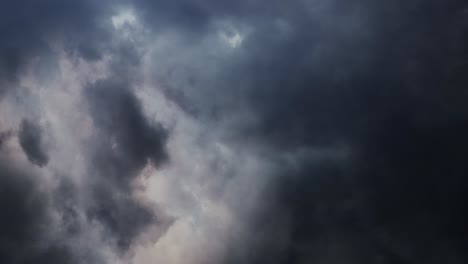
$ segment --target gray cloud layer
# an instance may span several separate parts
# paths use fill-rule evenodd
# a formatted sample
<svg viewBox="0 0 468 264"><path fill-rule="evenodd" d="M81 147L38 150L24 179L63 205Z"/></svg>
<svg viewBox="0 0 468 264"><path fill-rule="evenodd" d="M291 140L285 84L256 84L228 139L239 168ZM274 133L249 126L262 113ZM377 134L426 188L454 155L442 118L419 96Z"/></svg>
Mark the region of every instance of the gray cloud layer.
<svg viewBox="0 0 468 264"><path fill-rule="evenodd" d="M166 263L465 263L467 234L465 228L467 120L466 99L468 7L463 1L312 1L145 1L20 1L9 3L0 12L0 132L0 213L0 263L152 263L154 259Z"/></svg>

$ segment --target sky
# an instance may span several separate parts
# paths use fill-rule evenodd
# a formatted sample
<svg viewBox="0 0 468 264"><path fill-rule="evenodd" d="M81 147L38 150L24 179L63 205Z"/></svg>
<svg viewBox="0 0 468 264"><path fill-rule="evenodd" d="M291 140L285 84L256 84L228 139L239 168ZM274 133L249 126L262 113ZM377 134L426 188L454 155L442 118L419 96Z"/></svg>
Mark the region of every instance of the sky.
<svg viewBox="0 0 468 264"><path fill-rule="evenodd" d="M468 191L468 3L460 0L235 0L19 0L1 2L0 15L0 263L7 264L328 264L460 264L468 262Z"/></svg>

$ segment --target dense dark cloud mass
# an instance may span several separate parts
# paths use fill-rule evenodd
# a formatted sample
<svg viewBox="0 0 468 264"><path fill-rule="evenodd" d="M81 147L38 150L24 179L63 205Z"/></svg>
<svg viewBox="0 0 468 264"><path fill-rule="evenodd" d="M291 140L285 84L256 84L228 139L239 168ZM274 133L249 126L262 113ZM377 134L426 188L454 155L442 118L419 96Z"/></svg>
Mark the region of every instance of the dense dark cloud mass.
<svg viewBox="0 0 468 264"><path fill-rule="evenodd" d="M464 46L466 35L466 16L462 4L425 1L387 5L355 1L346 4L332 0L333 5L325 10L323 15L331 18L285 14L286 23L290 23L292 33L285 37L276 37L280 32L272 25L268 25L257 35L245 40L246 53L234 69L232 82L242 84L242 94L262 117L262 129L253 132L272 139L275 144L283 142L287 144L318 144L355 136L367 137L374 129L378 129L394 115L413 115L417 119L424 119L423 115L430 115L437 119L457 105L457 96L463 96L462 88L464 77L466 50ZM457 108L453 115L462 114L461 109Z"/></svg>
<svg viewBox="0 0 468 264"><path fill-rule="evenodd" d="M304 161L300 169L286 170L279 184L272 211L264 218L287 217L283 227L291 229L286 245L277 246L280 254L271 254L268 248L252 249L250 263L435 263L443 262L463 263L467 258L463 245L467 241L465 222L466 180L465 133L467 122L466 108L460 102L465 101L466 71L466 40L468 29L465 4L461 2L415 1L388 5L354 1L348 5L337 3L337 21L345 30L353 21L353 13L359 8L365 8L365 13L359 14L369 20L362 29L350 34L329 28L311 28L313 17L297 21L298 34L279 43L265 47L263 41L251 44L253 50L239 66L238 76L249 76L252 85L246 89L247 98L260 118L260 125L248 131L282 151L290 151L327 146L344 145L350 147L352 158L347 164L328 162L316 164Z"/></svg>
<svg viewBox="0 0 468 264"><path fill-rule="evenodd" d="M1 174L0 208L2 215L0 222L1 237L0 242L0 261L3 263L35 263L39 262L48 263L76 263L74 258L69 250L64 244L55 242L48 235L47 228L50 228L51 218L51 214L49 196L45 193L37 186L38 180L33 178L35 175L29 175L29 172L15 167L11 165L5 164L6 160L4 155L2 155Z"/></svg>
<svg viewBox="0 0 468 264"><path fill-rule="evenodd" d="M89 58L98 56L100 52L97 44L104 36L99 15L105 12L106 1L97 2L93 1L63 1L49 0L40 2L25 0L3 3L0 13L0 37L3 41L0 45L0 77L3 81L1 91L12 85L10 81L15 81L19 78L18 74L24 65L40 55L51 51L51 44L54 39L65 38L67 43L84 57Z"/></svg>
<svg viewBox="0 0 468 264"><path fill-rule="evenodd" d="M299 167L284 164L272 199L271 208L260 214L260 224L252 227L253 238L272 232L263 239L252 238L254 246L243 253L227 255L226 263L437 263L442 262L463 263L467 256L462 247L467 240L465 227L466 175L465 133L467 122L466 102L467 42L467 5L461 1L417 1L388 3L365 1L330 1L322 14L315 13L303 2L286 3L287 9L276 9L269 4L270 16L260 13L256 20L247 13L231 13L235 19L259 22L257 32L245 38L242 48L219 82L226 87L224 97L212 97L215 92L208 89L207 99L197 108L214 107L214 112L235 111L248 106L259 121L233 132L241 138L256 136L254 141L262 142L277 152L293 153L308 149L344 146L350 149L350 160L345 163L333 161L301 161ZM291 31L283 38L275 23L274 19L283 19ZM288 230L289 236L277 238L270 225ZM210 8L198 10L202 22L201 10L209 17L210 12ZM243 251L242 242L233 251ZM282 238L284 242L270 242Z"/></svg>
<svg viewBox="0 0 468 264"><path fill-rule="evenodd" d="M67 1L51 0L38 1L20 0L4 4L0 11L0 155L0 263L165 263L172 264L223 263L259 264L348 263L414 264L419 263L468 263L467 197L468 150L468 92L468 3L456 0L373 1L369 0L226 1L170 0ZM143 234L151 240L150 246L140 241Z"/></svg>
<svg viewBox="0 0 468 264"><path fill-rule="evenodd" d="M135 96L128 88L126 84L118 81L108 80L102 80L89 87L86 93L90 103L90 112L97 127L103 130L109 136L108 141L109 145L114 144L113 151L117 158L121 159L122 166L128 167L130 171L143 166L146 162L150 161L157 165L159 165L168 159L165 149L165 142L167 138L167 132L159 123L151 124L148 122L143 114L139 100Z"/></svg>
<svg viewBox="0 0 468 264"><path fill-rule="evenodd" d="M101 129L102 134L94 155L94 164L93 172L97 178L93 192L95 204L91 206L90 214L101 221L116 235L118 246L128 250L132 241L145 227L156 221L162 230L167 229L172 220L167 215L155 215L151 210L132 196L132 183L142 169L147 165L158 167L168 160L165 144L167 139L167 131L159 124L150 124L144 116L138 99L134 96L125 83L111 80L100 80L86 89L86 96L89 100L90 112L97 127Z"/></svg>
<svg viewBox="0 0 468 264"><path fill-rule="evenodd" d="M48 156L45 152L42 140L42 132L41 128L37 125L28 120L23 120L21 124L20 130L18 135L20 144L28 158L31 162L41 167L47 164L48 160Z"/></svg>

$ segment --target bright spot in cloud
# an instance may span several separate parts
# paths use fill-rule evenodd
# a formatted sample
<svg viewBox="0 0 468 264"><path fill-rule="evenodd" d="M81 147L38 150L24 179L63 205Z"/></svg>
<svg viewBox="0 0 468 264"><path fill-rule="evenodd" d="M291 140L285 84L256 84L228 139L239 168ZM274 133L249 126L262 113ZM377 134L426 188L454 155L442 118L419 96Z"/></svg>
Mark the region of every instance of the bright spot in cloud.
<svg viewBox="0 0 468 264"><path fill-rule="evenodd" d="M116 15L111 17L112 23L115 28L118 29L122 28L123 26L127 24L130 25L134 25L137 21L136 22L136 17L133 11L128 9L122 11Z"/></svg>
<svg viewBox="0 0 468 264"><path fill-rule="evenodd" d="M231 27L227 29L229 30L220 31L219 35L223 41L227 43L231 48L235 48L239 47L242 43L244 39L244 36L240 34L237 30Z"/></svg>

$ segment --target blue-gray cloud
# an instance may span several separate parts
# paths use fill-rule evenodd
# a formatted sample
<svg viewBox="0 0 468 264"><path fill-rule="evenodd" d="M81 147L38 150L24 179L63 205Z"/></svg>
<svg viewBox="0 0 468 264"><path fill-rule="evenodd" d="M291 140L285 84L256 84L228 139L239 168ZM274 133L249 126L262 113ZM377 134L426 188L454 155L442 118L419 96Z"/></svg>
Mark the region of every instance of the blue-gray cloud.
<svg viewBox="0 0 468 264"><path fill-rule="evenodd" d="M172 218L137 199L134 185L144 168L171 166L168 144L171 131L146 116L137 92L142 71L153 71L155 86L186 115L202 127L219 127L227 143L247 150L261 148L264 159L277 163L278 169L269 179L260 210L253 213L245 235L231 241L222 241L229 249L220 253L218 263L465 263L468 257L462 247L467 241L465 208L467 127L468 113L466 106L468 7L463 1L340 1L165 1L40 1L21 0L5 4L0 13L0 93L14 88L24 75L23 69L36 58L53 52L53 43L58 40L72 58L92 63L110 59L110 72L86 84L78 104L92 125L83 122L83 130L93 135L84 150L88 175L83 187L60 178L58 187L46 194L35 183L47 180L16 169L5 143L13 133L0 133L0 182L4 182L4 202L0 207L7 220L0 222L0 263L86 263L77 246L64 242L83 232L83 223L98 223L120 256L131 250L140 234L154 223L166 231L173 222ZM9 118L19 123L18 143L35 169L45 172L60 162L42 142L48 132L22 114L12 112ZM110 17L123 8L133 10L143 33L141 43L131 36L128 43L115 36L126 32L113 29ZM55 210L62 214L66 230L59 243L47 236L42 227ZM153 59L145 51L166 35L177 35L177 41ZM212 39L240 34L227 51L222 51ZM227 182L232 175L215 175L213 181ZM337 149L347 155L329 154L328 149ZM224 23L231 25L224 34L219 32ZM10 104L16 104L12 98L1 96Z"/></svg>

